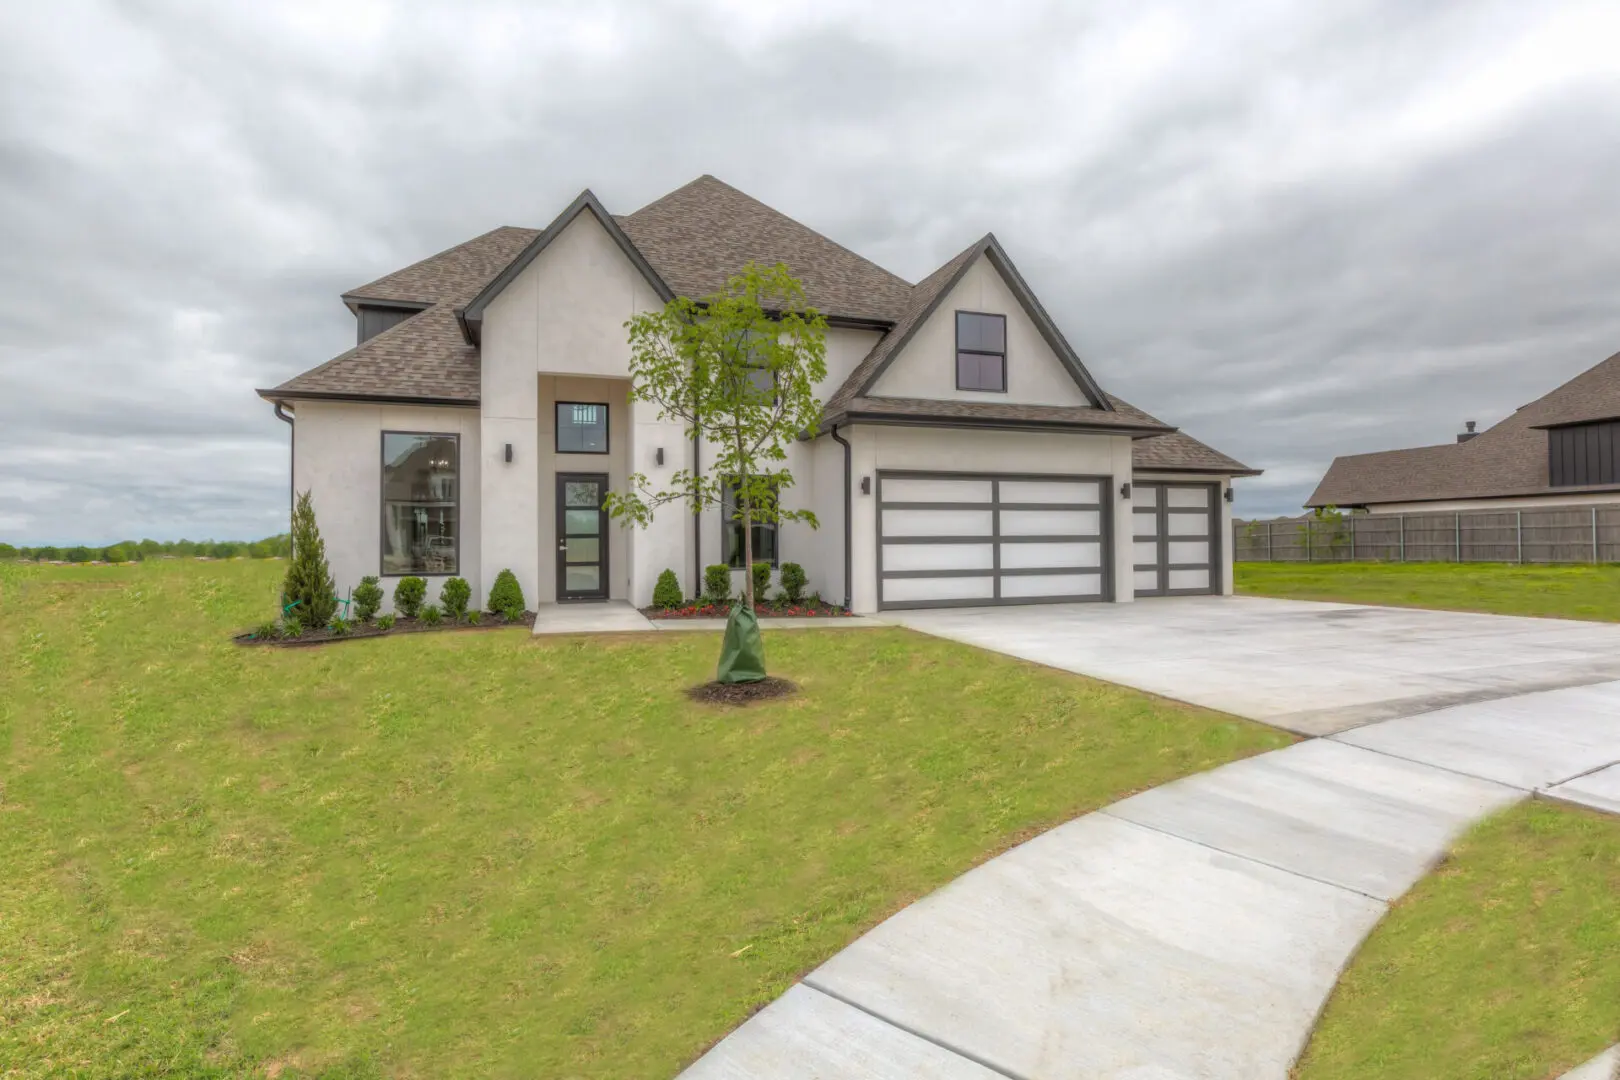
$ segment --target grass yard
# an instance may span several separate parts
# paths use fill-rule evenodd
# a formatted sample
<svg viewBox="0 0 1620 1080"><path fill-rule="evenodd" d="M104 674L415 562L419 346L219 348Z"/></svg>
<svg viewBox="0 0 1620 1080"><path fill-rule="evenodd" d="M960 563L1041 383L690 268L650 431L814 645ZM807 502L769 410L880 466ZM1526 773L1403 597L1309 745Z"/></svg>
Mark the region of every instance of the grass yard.
<svg viewBox="0 0 1620 1080"><path fill-rule="evenodd" d="M1235 569L1237 593L1294 599L1433 608L1501 614L1620 622L1620 564L1560 565L1409 563L1249 563L1238 563Z"/></svg>
<svg viewBox="0 0 1620 1080"><path fill-rule="evenodd" d="M1542 802L1527 802L1481 823L1459 843L1446 863L1399 902L1370 936L1335 990L1295 1075L1296 1080L1544 1080L1560 1076L1620 1039L1620 819Z"/></svg>
<svg viewBox="0 0 1620 1080"><path fill-rule="evenodd" d="M281 562L165 562L133 566L0 569L0 1077L668 1077L804 972L885 916L1016 840L1139 789L1287 743L1287 735L1246 722L899 630L802 630L766 636L772 670L803 685L799 697L735 712L696 706L681 691L712 676L719 636L690 633L533 641L524 630L414 635L298 650L238 649L224 639L272 612Z"/></svg>

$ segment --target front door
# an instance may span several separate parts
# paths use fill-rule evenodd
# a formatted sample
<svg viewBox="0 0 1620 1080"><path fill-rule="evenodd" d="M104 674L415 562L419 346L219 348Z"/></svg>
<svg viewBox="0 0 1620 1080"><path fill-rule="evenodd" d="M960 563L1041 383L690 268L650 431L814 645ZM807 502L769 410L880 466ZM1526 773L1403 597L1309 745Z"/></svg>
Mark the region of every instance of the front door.
<svg viewBox="0 0 1620 1080"><path fill-rule="evenodd" d="M607 599L608 555L607 515L601 506L609 485L606 474L558 473L556 477L556 519L557 579L556 594L559 601Z"/></svg>

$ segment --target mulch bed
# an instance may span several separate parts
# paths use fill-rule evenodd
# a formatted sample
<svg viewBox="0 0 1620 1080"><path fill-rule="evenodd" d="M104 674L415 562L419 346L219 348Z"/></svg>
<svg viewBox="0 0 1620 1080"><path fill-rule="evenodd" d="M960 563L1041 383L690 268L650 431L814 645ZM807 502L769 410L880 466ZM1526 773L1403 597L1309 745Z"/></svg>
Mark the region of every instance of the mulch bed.
<svg viewBox="0 0 1620 1080"><path fill-rule="evenodd" d="M761 618L822 618L850 616L852 613L839 606L820 602L804 601L798 604L755 604L755 614ZM642 614L650 619L727 618L730 612L730 603L705 603L693 602L679 608L668 608L650 607L641 609Z"/></svg>
<svg viewBox="0 0 1620 1080"><path fill-rule="evenodd" d="M761 681L727 684L712 682L689 688L686 692L688 697L695 701L709 704L746 705L755 702L785 697L797 692L799 688L795 683L785 679L768 676Z"/></svg>
<svg viewBox="0 0 1620 1080"><path fill-rule="evenodd" d="M318 631L306 631L297 638L258 638L251 632L237 635L232 639L235 644L252 647L278 647L291 648L324 645L348 641L415 633L478 631L526 627L532 629L536 613L528 611L518 618L506 622L485 612L477 624L462 622L454 623L446 621L430 625L418 619L398 618L392 628L385 631L370 623L354 626L348 633L337 635L326 629Z"/></svg>

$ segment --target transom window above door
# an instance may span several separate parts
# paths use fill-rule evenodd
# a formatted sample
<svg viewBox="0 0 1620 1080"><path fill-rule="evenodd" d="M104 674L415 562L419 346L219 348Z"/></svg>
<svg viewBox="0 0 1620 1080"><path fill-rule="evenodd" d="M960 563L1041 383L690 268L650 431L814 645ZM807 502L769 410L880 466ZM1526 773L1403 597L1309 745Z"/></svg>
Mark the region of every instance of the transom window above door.
<svg viewBox="0 0 1620 1080"><path fill-rule="evenodd" d="M961 390L1005 392L1007 388L1006 369L1006 319L1005 315L958 311L956 315L956 387Z"/></svg>
<svg viewBox="0 0 1620 1080"><path fill-rule="evenodd" d="M605 454L609 452L608 406L604 403L556 402L556 453Z"/></svg>

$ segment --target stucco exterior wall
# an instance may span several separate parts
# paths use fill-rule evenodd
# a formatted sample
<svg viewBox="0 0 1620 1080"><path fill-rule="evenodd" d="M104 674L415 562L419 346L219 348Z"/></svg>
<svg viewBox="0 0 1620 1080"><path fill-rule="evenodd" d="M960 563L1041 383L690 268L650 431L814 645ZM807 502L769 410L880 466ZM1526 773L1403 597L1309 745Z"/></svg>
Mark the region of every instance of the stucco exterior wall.
<svg viewBox="0 0 1620 1080"><path fill-rule="evenodd" d="M294 485L296 492L310 491L338 594L346 597L364 575L380 575L382 518L382 433L386 430L458 435L459 543L458 574L426 576L429 600L435 603L441 584L452 575L467 579L476 603L483 604L488 586L481 573L481 426L475 409L303 401L294 404ZM397 575L381 580L387 598L383 610L390 611Z"/></svg>
<svg viewBox="0 0 1620 1080"><path fill-rule="evenodd" d="M1225 492L1231 488L1231 478L1199 473L1143 472L1132 479L1143 483L1166 482L1180 482L1211 483L1220 485L1217 500L1219 522L1215 534L1218 544L1219 572L1222 595L1233 595L1235 590L1232 515L1233 504L1225 500Z"/></svg>
<svg viewBox="0 0 1620 1080"><path fill-rule="evenodd" d="M586 376L627 379L629 354L624 323L636 312L661 306L657 295L592 214L581 214L488 305L483 318L481 356L481 441L485 448L481 495L486 515L481 560L484 566L512 568L531 603L555 596L553 508L556 464L552 460L551 419L542 415L541 375ZM620 597L641 593L641 582L631 583L633 537L613 525L610 549L625 558L622 567L610 571ZM622 448L616 483L623 483L624 462L639 459L632 447L637 429L627 415L611 418L613 442ZM504 461L504 446L513 445L513 462Z"/></svg>
<svg viewBox="0 0 1620 1080"><path fill-rule="evenodd" d="M875 384L870 394L880 396L1028 404L1085 406L1091 404L1046 341L995 267L982 255L944 298ZM1007 389L1005 393L959 390L956 386L956 353L955 314L957 310L1006 315Z"/></svg>
<svg viewBox="0 0 1620 1080"><path fill-rule="evenodd" d="M858 614L877 611L876 540L877 536L876 473L880 470L905 470L1083 475L1106 477L1112 517L1112 573L1114 600L1127 603L1134 598L1129 563L1131 523L1120 500L1119 486L1131 467L1129 437L1054 433L958 430L856 425L849 434L853 449L852 568L853 585L852 606ZM861 480L871 477L871 491L861 493Z"/></svg>
<svg viewBox="0 0 1620 1080"><path fill-rule="evenodd" d="M829 400L854 369L883 336L879 332L839 328L828 328L825 338L827 377L816 385L816 395L824 403Z"/></svg>

